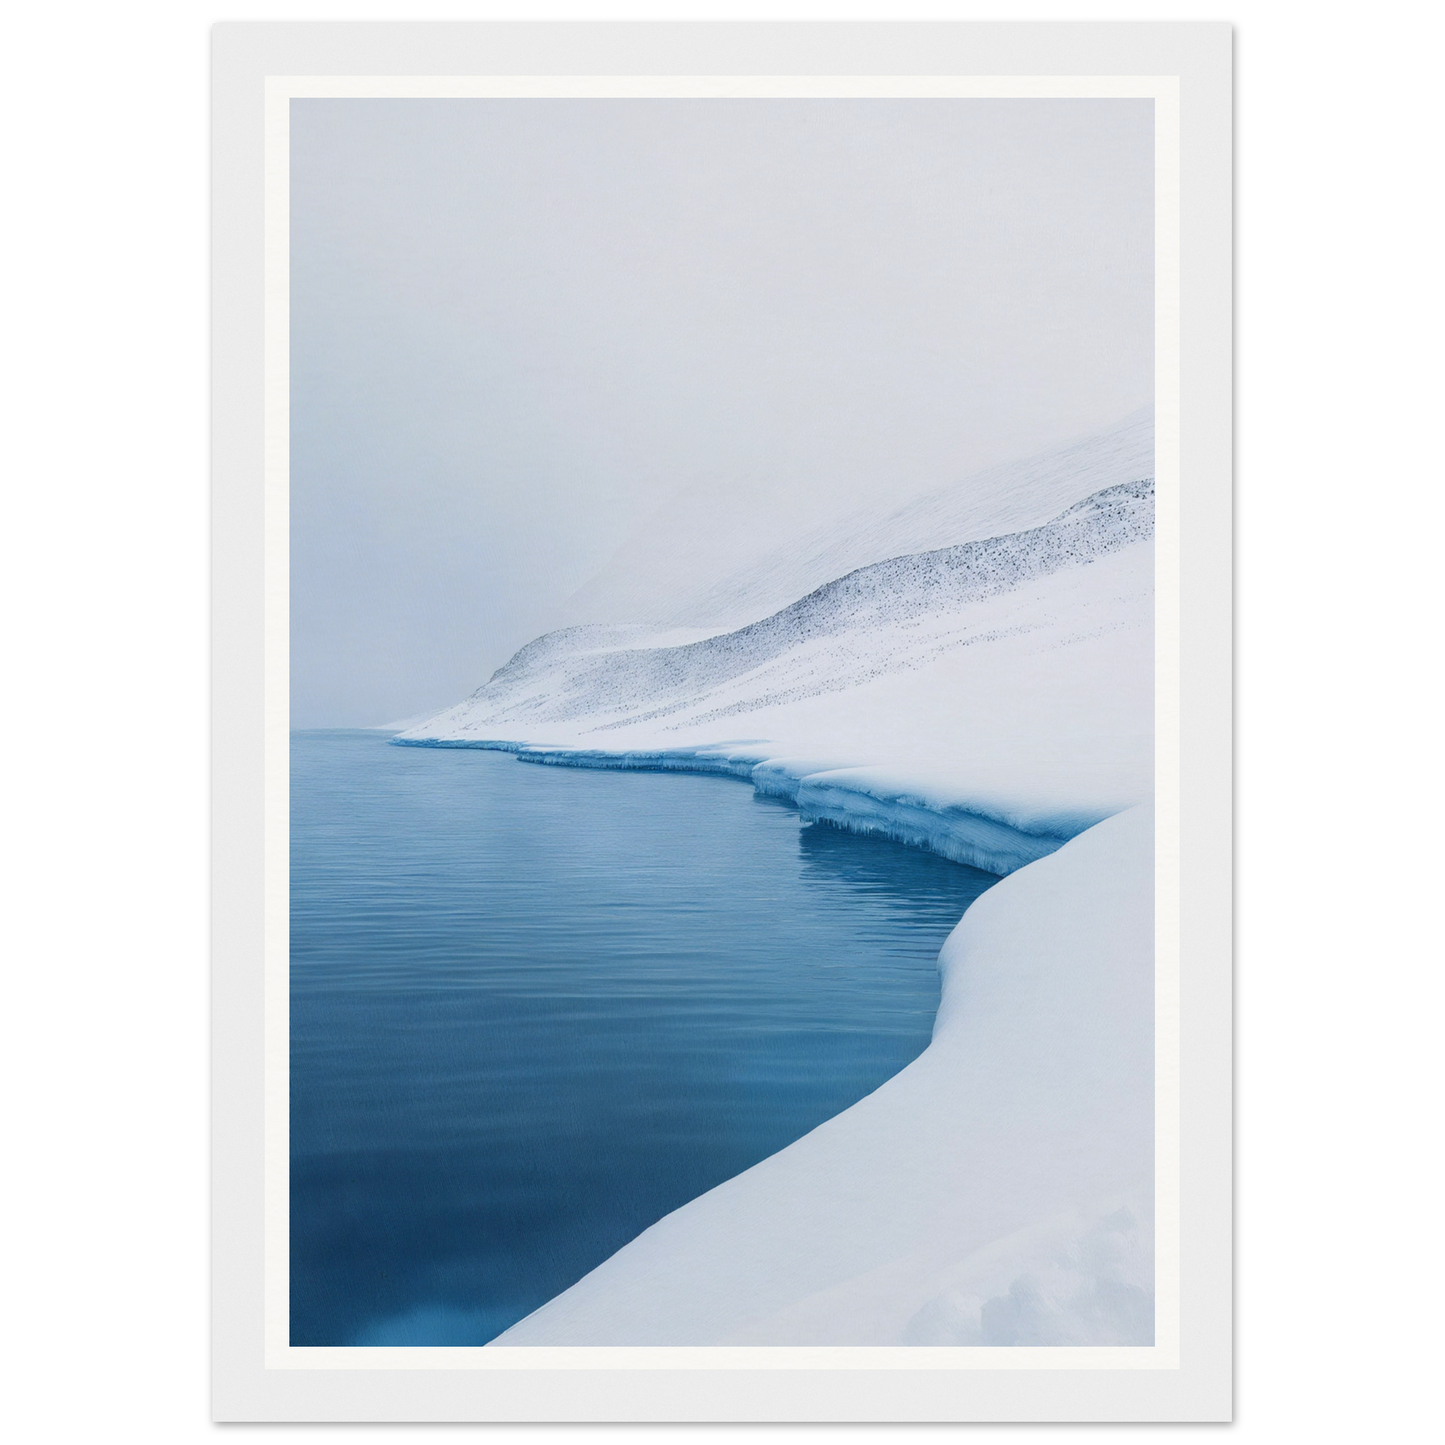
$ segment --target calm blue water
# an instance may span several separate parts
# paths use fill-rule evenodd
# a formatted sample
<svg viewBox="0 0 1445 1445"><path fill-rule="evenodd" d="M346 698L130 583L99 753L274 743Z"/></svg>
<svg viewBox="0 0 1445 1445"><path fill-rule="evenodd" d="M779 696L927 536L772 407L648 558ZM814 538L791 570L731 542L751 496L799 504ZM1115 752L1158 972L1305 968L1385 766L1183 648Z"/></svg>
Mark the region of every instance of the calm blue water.
<svg viewBox="0 0 1445 1445"><path fill-rule="evenodd" d="M937 950L965 908L995 878L912 848L801 823L794 811L726 778L535 767L495 751L398 749L373 732L302 732L292 738L291 1098L291 1338L294 1344L481 1344L561 1291L662 1215L779 1149L877 1087L926 1047L938 999Z"/></svg>

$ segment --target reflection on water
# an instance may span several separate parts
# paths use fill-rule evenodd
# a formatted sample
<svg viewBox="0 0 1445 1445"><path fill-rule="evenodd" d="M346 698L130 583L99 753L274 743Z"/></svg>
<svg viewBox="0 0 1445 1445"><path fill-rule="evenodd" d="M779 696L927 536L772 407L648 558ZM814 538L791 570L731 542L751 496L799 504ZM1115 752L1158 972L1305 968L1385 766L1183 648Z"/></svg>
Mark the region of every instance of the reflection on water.
<svg viewBox="0 0 1445 1445"><path fill-rule="evenodd" d="M937 949L964 909L994 878L913 848L812 825L729 779L526 767L498 752L393 748L375 733L298 733L292 740L292 1343L299 1344L481 1344L565 1288L662 1215L767 1156L877 1087L926 1046L938 998Z"/></svg>

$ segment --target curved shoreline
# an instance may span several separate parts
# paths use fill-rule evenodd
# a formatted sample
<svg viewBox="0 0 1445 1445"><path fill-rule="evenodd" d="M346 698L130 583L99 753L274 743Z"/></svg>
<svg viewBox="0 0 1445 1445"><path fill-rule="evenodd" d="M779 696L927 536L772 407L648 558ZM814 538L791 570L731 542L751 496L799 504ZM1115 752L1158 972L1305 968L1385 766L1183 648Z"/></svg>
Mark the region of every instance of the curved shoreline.
<svg viewBox="0 0 1445 1445"><path fill-rule="evenodd" d="M666 1344L1153 1344L1153 821L1149 807L1032 812L984 803L880 769L839 766L835 759L785 754L766 742L608 753L507 740L393 739L401 746L465 747L508 752L531 764L630 771L678 771L731 777L795 806L805 821L887 836L1000 875L1003 880L970 906L939 952L943 989L930 1044L919 1057L870 1094L786 1147L657 1221L577 1283L493 1340L491 1345Z"/></svg>
<svg viewBox="0 0 1445 1445"><path fill-rule="evenodd" d="M920 1056L874 1091L788 1146L655 1222L578 1282L506 1331L490 1345L1148 1345L1154 1343L1152 809L1134 807L990 889L970 907L939 953L943 990L931 1042Z"/></svg>
<svg viewBox="0 0 1445 1445"><path fill-rule="evenodd" d="M765 743L619 751L571 748L509 740L408 738L397 736L389 741L396 746L502 751L533 765L624 771L681 772L724 776L751 783L759 795L778 798L795 806L806 823L825 822L846 831L887 837L1002 877L1057 850L1073 837L1116 811L1074 809L1037 813L1025 820L1020 810L949 796L889 770L779 752Z"/></svg>

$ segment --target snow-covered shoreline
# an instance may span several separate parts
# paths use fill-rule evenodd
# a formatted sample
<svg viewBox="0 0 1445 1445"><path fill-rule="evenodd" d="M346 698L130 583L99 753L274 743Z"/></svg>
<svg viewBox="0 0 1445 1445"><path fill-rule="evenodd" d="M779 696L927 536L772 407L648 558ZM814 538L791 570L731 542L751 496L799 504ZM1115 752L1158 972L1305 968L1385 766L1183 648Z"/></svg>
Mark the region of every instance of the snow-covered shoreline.
<svg viewBox="0 0 1445 1445"><path fill-rule="evenodd" d="M970 908L941 951L943 993L930 1047L884 1086L788 1147L660 1220L568 1290L500 1336L494 1345L581 1344L1149 1344L1153 1342L1152 810L1143 806L1107 820L996 885Z"/></svg>
<svg viewBox="0 0 1445 1445"><path fill-rule="evenodd" d="M1138 805L1103 819L1068 810L993 805L876 768L838 767L838 759L782 755L764 743L610 752L495 740L396 740L397 745L485 748L545 766L704 773L749 782L759 792L795 804L804 820L893 837L1007 876L967 911L939 954L944 987L931 1043L919 1058L879 1089L777 1154L665 1217L568 1290L507 1331L493 1344L1149 1344L1153 1341L1152 808Z"/></svg>

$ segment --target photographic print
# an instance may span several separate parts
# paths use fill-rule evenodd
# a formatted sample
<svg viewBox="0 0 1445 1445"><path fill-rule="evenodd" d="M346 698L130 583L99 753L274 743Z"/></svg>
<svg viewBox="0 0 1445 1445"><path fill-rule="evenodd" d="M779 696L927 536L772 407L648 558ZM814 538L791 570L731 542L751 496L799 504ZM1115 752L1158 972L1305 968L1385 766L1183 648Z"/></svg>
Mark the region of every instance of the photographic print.
<svg viewBox="0 0 1445 1445"><path fill-rule="evenodd" d="M1156 1281L1156 112L1145 97L505 97L297 97L289 100L289 1345L294 1346L1155 1346L1159 1329Z"/></svg>

